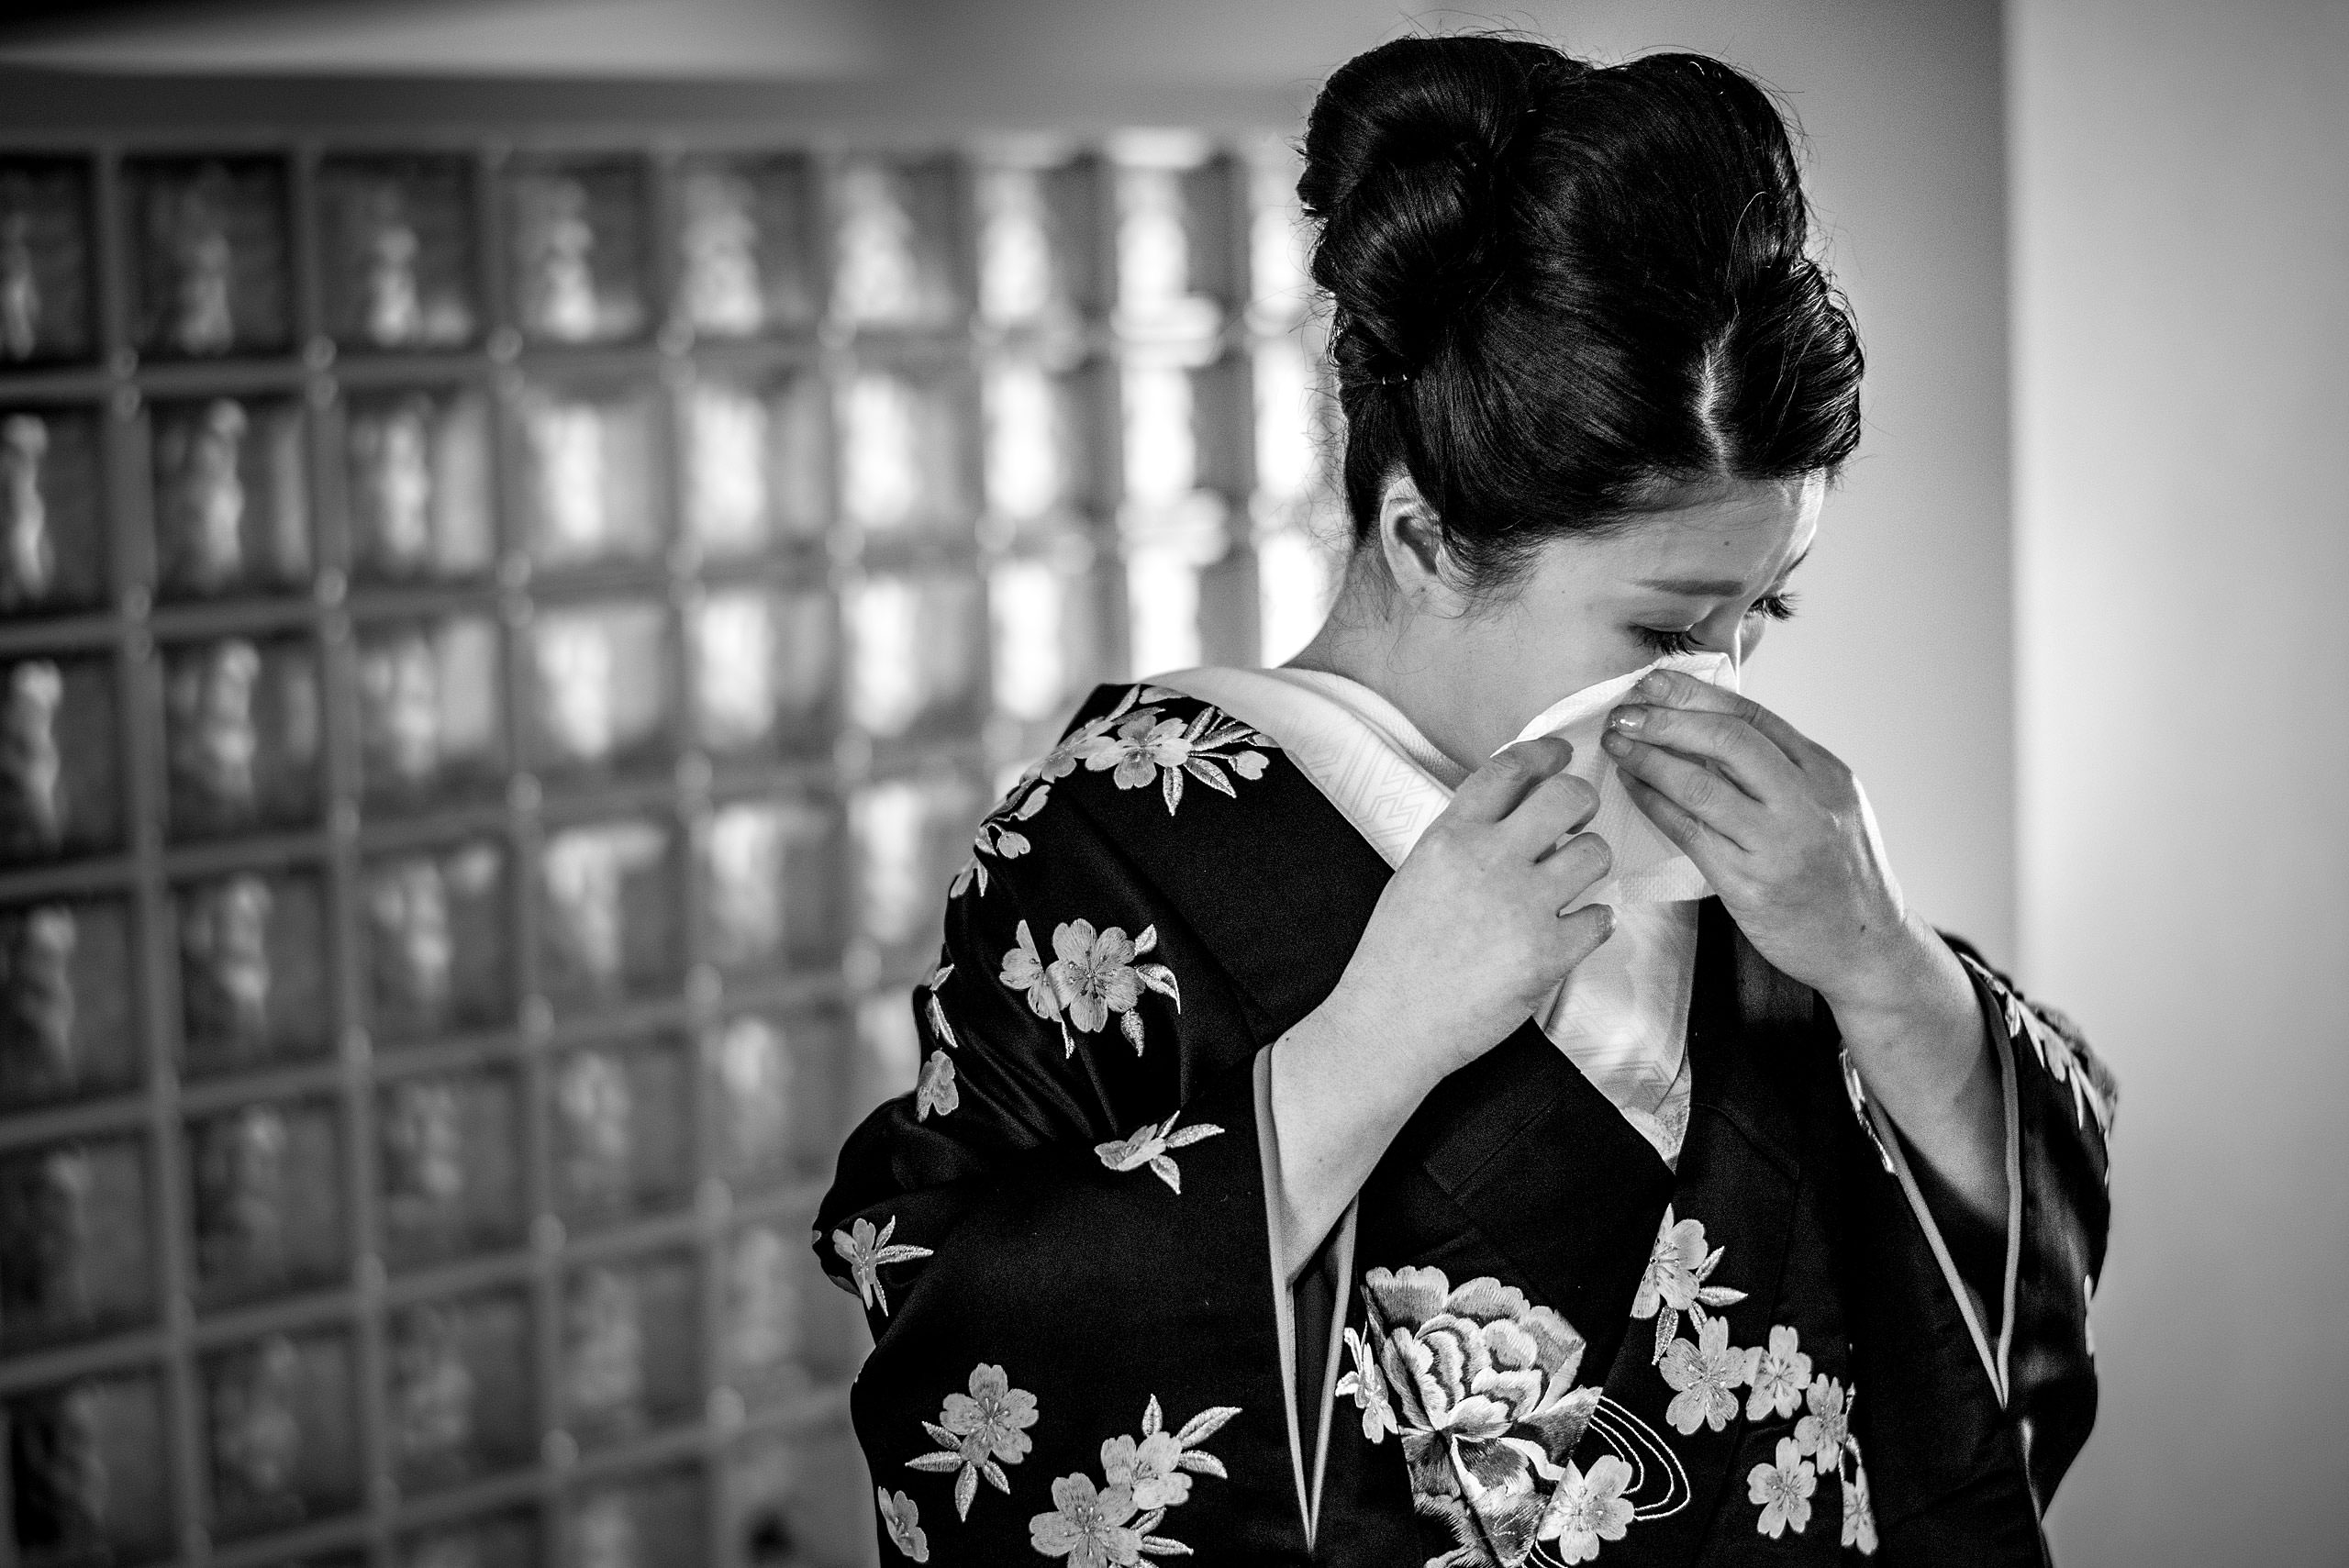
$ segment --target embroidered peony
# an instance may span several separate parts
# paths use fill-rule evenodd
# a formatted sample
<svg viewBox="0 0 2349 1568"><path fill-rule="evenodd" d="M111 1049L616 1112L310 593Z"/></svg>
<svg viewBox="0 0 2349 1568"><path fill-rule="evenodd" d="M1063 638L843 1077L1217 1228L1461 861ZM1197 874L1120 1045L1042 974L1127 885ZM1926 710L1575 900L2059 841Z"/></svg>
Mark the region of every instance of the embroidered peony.
<svg viewBox="0 0 2349 1568"><path fill-rule="evenodd" d="M1799 1333L1793 1328L1776 1325L1770 1329L1766 1348L1753 1353L1749 1379L1752 1390L1747 1402L1747 1418L1757 1422L1774 1414L1780 1418L1791 1416L1802 1404L1802 1392L1811 1385L1811 1358L1798 1350Z"/></svg>

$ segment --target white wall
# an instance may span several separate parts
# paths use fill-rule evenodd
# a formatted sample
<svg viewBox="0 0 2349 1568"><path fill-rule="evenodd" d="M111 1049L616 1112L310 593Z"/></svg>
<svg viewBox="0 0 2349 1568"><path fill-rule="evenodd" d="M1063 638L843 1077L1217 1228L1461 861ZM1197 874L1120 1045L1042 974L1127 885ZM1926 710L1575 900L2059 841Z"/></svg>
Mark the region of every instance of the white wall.
<svg viewBox="0 0 2349 1568"><path fill-rule="evenodd" d="M2121 1076L2115 1238L2095 1324L2106 1389L2099 1431L2054 1515L2069 1568L2239 1562L2270 1568L2349 1562L2349 1338L2343 1115L2349 1098L2349 643L2340 618L2349 563L2349 6L2323 0L2018 0L2010 6L2023 947L2026 978L2075 1011Z"/></svg>

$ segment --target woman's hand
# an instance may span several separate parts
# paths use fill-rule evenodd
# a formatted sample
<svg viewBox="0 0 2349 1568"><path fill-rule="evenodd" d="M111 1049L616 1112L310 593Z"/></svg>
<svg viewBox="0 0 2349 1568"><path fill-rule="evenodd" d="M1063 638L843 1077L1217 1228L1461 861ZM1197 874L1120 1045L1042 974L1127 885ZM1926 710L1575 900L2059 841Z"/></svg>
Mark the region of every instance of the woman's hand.
<svg viewBox="0 0 2349 1568"><path fill-rule="evenodd" d="M1671 671L1649 674L1612 715L1601 744L1617 763L1632 801L1698 866L1752 944L1777 968L1821 994L1869 1087L1922 1154L1977 1208L2003 1217L2005 1181L1997 1073L1971 984L1951 949L1905 904L1861 783L1841 761L1761 705Z"/></svg>

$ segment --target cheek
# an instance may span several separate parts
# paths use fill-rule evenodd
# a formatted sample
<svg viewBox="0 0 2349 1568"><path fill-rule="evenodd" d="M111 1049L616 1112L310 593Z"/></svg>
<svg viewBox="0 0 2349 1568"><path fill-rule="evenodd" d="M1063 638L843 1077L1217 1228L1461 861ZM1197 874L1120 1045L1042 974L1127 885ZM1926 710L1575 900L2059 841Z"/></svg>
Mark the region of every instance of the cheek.
<svg viewBox="0 0 2349 1568"><path fill-rule="evenodd" d="M1741 663L1753 658L1761 644L1771 623L1767 617L1756 616L1746 617L1740 633L1739 660Z"/></svg>

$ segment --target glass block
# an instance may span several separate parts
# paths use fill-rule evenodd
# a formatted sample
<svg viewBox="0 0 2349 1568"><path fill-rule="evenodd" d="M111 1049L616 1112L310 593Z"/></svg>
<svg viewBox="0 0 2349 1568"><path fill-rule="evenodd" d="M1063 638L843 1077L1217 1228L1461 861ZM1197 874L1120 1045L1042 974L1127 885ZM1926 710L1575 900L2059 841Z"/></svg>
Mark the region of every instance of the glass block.
<svg viewBox="0 0 2349 1568"><path fill-rule="evenodd" d="M363 871L360 911L372 1029L391 1044L449 1031L497 1026L510 1017L512 953L507 858L500 844L474 841L455 846L371 860Z"/></svg>
<svg viewBox="0 0 2349 1568"><path fill-rule="evenodd" d="M992 362L984 380L985 477L987 510L997 518L1021 525L1057 514L1088 510L1097 500L1097 480L1095 447L1101 435L1102 373L1091 366L1068 366L1035 357L1008 357Z"/></svg>
<svg viewBox="0 0 2349 1568"><path fill-rule="evenodd" d="M270 1335L251 1344L206 1357L202 1368L209 1453L211 1515L216 1534L228 1539L331 1515L357 1505L362 1496L353 1350L347 1330Z"/></svg>
<svg viewBox="0 0 2349 1568"><path fill-rule="evenodd" d="M805 751L827 745L833 728L838 683L838 615L833 596L822 587L779 589L754 584L712 589L690 612L696 734L702 746L721 754Z"/></svg>
<svg viewBox="0 0 2349 1568"><path fill-rule="evenodd" d="M1324 423L1331 415L1311 361L1300 343L1286 338L1256 347L1252 361L1255 489L1261 497L1286 502L1301 497L1323 477L1321 453L1330 441Z"/></svg>
<svg viewBox="0 0 2349 1568"><path fill-rule="evenodd" d="M727 1522L732 1548L745 1563L798 1568L862 1568L873 1560L876 1532L873 1490L866 1485L863 1457L852 1436L840 1428L801 1432L763 1432L744 1438L729 1456ZM936 1519L952 1523L951 1499L942 1498ZM903 1481L891 1480L892 1494L906 1490Z"/></svg>
<svg viewBox="0 0 2349 1568"><path fill-rule="evenodd" d="M330 1044L325 936L328 924L323 887L315 873L245 873L182 885L173 897L178 940L183 1061L196 1074L247 1068L323 1052Z"/></svg>
<svg viewBox="0 0 2349 1568"><path fill-rule="evenodd" d="M1259 537L1255 546L1261 634L1261 661L1267 665L1281 664L1303 649L1319 631L1336 596L1344 566L1341 550L1318 538L1305 526L1283 528Z"/></svg>
<svg viewBox="0 0 2349 1568"><path fill-rule="evenodd" d="M711 1082L719 1165L728 1180L739 1186L771 1184L797 1175L819 1173L835 1154L843 1133L843 1074L853 1048L846 1018L829 1011L741 1014L707 1030L702 1040L703 1063Z"/></svg>
<svg viewBox="0 0 2349 1568"><path fill-rule="evenodd" d="M985 634L979 582L968 575L933 574L870 576L851 588L846 606L849 651L848 708L851 720L868 733L880 738L974 729L984 700Z"/></svg>
<svg viewBox="0 0 2349 1568"><path fill-rule="evenodd" d="M1114 174L1118 313L1121 328L1144 335L1194 337L1213 333L1230 293L1234 242L1232 204L1229 166L1218 160L1203 160L1192 138L1173 138L1161 146L1137 143L1120 150L1124 160Z"/></svg>
<svg viewBox="0 0 2349 1568"><path fill-rule="evenodd" d="M988 573L993 693L996 710L1027 723L1062 717L1089 687L1105 678L1118 662L1100 573L1090 550L1081 541L1070 540L1056 551L1001 559Z"/></svg>
<svg viewBox="0 0 2349 1568"><path fill-rule="evenodd" d="M817 313L818 292L809 269L815 198L811 171L803 158L693 159L681 166L676 179L682 215L679 285L681 314L699 336L720 338L748 337L811 321Z"/></svg>
<svg viewBox="0 0 2349 1568"><path fill-rule="evenodd" d="M326 1102L250 1105L195 1122L190 1128L198 1303L207 1307L331 1281L340 1274L346 1251L340 1141L332 1107Z"/></svg>
<svg viewBox="0 0 2349 1568"><path fill-rule="evenodd" d="M24 1568L75 1568L95 1562L139 1562L170 1551L175 1539L161 1383L154 1373L140 1371L94 1377L13 1395L5 1403L15 1562Z"/></svg>
<svg viewBox="0 0 2349 1568"><path fill-rule="evenodd" d="M311 564L310 526L303 457L304 435L300 405L288 399L218 399L156 404L153 423L153 503L160 590L167 599L306 588Z"/></svg>
<svg viewBox="0 0 2349 1568"><path fill-rule="evenodd" d="M331 158L320 164L317 193L325 229L320 254L325 310L329 332L346 346L387 350L445 349L470 343L478 330L472 167L460 156L410 156L384 158Z"/></svg>
<svg viewBox="0 0 2349 1568"><path fill-rule="evenodd" d="M641 1041L605 1043L575 1049L560 1059L552 1076L556 1206L573 1222L612 1218L673 1200L690 1187L693 1175L693 1075L685 1046L674 1039L662 1038Z"/></svg>
<svg viewBox="0 0 2349 1568"><path fill-rule="evenodd" d="M1261 330L1291 327L1311 312L1315 289L1308 272L1311 231L1298 206L1295 189L1299 169L1295 154L1286 146L1272 144L1247 165L1249 276L1248 310L1251 325Z"/></svg>
<svg viewBox="0 0 2349 1568"><path fill-rule="evenodd" d="M676 1251L579 1269L564 1284L561 1396L565 1424L585 1447L617 1440L678 1416L697 1414L700 1402L698 1305L693 1256Z"/></svg>
<svg viewBox="0 0 2349 1568"><path fill-rule="evenodd" d="M94 255L89 167L76 159L10 158L0 161L0 362L24 364L87 359L95 350L91 288Z"/></svg>
<svg viewBox="0 0 2349 1568"><path fill-rule="evenodd" d="M286 173L282 161L265 158L196 159L154 158L126 161L123 177L131 214L128 230L137 247L132 314L135 345L144 356L185 358L284 350L292 341L291 258L286 231Z"/></svg>
<svg viewBox="0 0 2349 1568"><path fill-rule="evenodd" d="M804 1351L801 1299L804 1279L796 1226L788 1240L774 1223L758 1223L745 1227L730 1239L724 1259L722 1352L727 1382L755 1408L805 1390L811 1382L801 1359Z"/></svg>
<svg viewBox="0 0 2349 1568"><path fill-rule="evenodd" d="M106 1138L13 1152L0 1159L0 1254L9 1265L0 1275L0 1348L11 1352L150 1318L154 1308L147 1159L137 1138Z"/></svg>
<svg viewBox="0 0 2349 1568"><path fill-rule="evenodd" d="M419 1492L469 1480L532 1461L538 1447L530 1372L533 1361L529 1299L520 1290L498 1290L454 1299L418 1304L393 1315L387 1331L387 1447L395 1479L406 1491Z"/></svg>
<svg viewBox="0 0 2349 1568"><path fill-rule="evenodd" d="M111 661L102 656L24 659L0 666L0 864L109 851L120 843L123 823L118 766L117 687Z"/></svg>
<svg viewBox="0 0 2349 1568"><path fill-rule="evenodd" d="M983 169L975 179L978 300L981 317L992 324L1010 327L1066 324L1094 302L1096 295L1091 165L1080 161L1055 167L1008 163Z"/></svg>
<svg viewBox="0 0 2349 1568"><path fill-rule="evenodd" d="M852 1125L886 1101L916 1091L922 1062L922 1040L905 990L894 987L861 1000L857 1008L855 1052L849 1079L849 1122Z"/></svg>
<svg viewBox="0 0 2349 1568"><path fill-rule="evenodd" d="M1125 551L1130 669L1145 674L1198 666L1208 656L1212 605L1205 590L1207 572L1228 555L1228 545L1220 528L1208 519L1192 526L1163 528L1127 540Z"/></svg>
<svg viewBox="0 0 2349 1568"><path fill-rule="evenodd" d="M356 667L362 773L369 802L377 806L411 806L495 787L505 758L499 626L487 615L457 615L432 621L373 623L359 637Z"/></svg>
<svg viewBox="0 0 2349 1568"><path fill-rule="evenodd" d="M106 596L105 539L107 528L102 507L100 439L96 416L82 409L39 408L0 411L0 616L68 612L98 606ZM0 249L0 274L5 274L5 250ZM0 295L0 315L5 315L5 295Z"/></svg>
<svg viewBox="0 0 2349 1568"><path fill-rule="evenodd" d="M567 829L550 836L542 853L542 984L558 1005L590 1008L618 995L653 991L674 982L679 968L677 882L668 828L649 821L620 821Z"/></svg>
<svg viewBox="0 0 2349 1568"><path fill-rule="evenodd" d="M889 954L921 962L938 943L947 885L968 853L970 835L985 807L973 782L954 773L883 780L857 792L851 804L852 834L857 852L858 931Z"/></svg>
<svg viewBox="0 0 2349 1568"><path fill-rule="evenodd" d="M568 1499L562 1510L562 1562L570 1568L665 1568L668 1564L707 1562L704 1542L708 1520L704 1482L697 1471L681 1467L596 1485Z"/></svg>
<svg viewBox="0 0 2349 1568"><path fill-rule="evenodd" d="M134 958L128 903L120 898L91 897L0 907L0 1109L132 1087L142 1076L142 1061L132 1006Z"/></svg>
<svg viewBox="0 0 2349 1568"><path fill-rule="evenodd" d="M633 337L647 325L644 192L641 171L633 161L622 160L553 160L518 164L506 181L514 295L525 333L538 340L560 345L607 341Z"/></svg>
<svg viewBox="0 0 2349 1568"><path fill-rule="evenodd" d="M829 522L827 483L829 430L823 384L813 373L794 372L759 386L714 379L697 382L684 399L685 522L688 536L701 551L715 559L737 559L781 546L818 541Z"/></svg>
<svg viewBox="0 0 2349 1568"><path fill-rule="evenodd" d="M163 656L170 826L173 838L183 839L315 821L319 809L320 706L314 647L296 637L255 639L234 638L170 648Z"/></svg>
<svg viewBox="0 0 2349 1568"><path fill-rule="evenodd" d="M351 395L347 405L344 453L355 575L363 583L455 580L483 575L492 568L495 554L488 399L478 391L460 389Z"/></svg>
<svg viewBox="0 0 2349 1568"><path fill-rule="evenodd" d="M652 413L648 396L636 389L540 388L527 389L517 400L516 411L523 439L523 535L533 562L545 569L574 568L616 561L641 561L659 552L662 533L652 491Z"/></svg>
<svg viewBox="0 0 2349 1568"><path fill-rule="evenodd" d="M623 765L662 751L671 701L670 648L666 611L659 603L607 602L541 609L529 630L536 696L532 715L533 762L543 769L590 769Z"/></svg>
<svg viewBox="0 0 2349 1568"><path fill-rule="evenodd" d="M968 536L972 506L965 477L969 393L961 377L948 372L867 368L857 373L843 391L839 410L841 503L843 517L868 531L945 539Z"/></svg>
<svg viewBox="0 0 2349 1568"><path fill-rule="evenodd" d="M857 159L841 169L833 195L835 215L833 308L841 318L857 327L904 328L936 328L952 324L959 304L953 257L955 197L952 167L942 161L909 164Z"/></svg>
<svg viewBox="0 0 2349 1568"><path fill-rule="evenodd" d="M404 1079L378 1091L384 1258L395 1269L439 1262L512 1242L523 1229L525 1205L520 1146L521 1089L512 1071L488 1070Z"/></svg>
<svg viewBox="0 0 2349 1568"><path fill-rule="evenodd" d="M533 1512L513 1509L453 1525L435 1527L403 1539L396 1558L402 1568L532 1568L541 1562L540 1527Z"/></svg>
<svg viewBox="0 0 2349 1568"><path fill-rule="evenodd" d="M828 967L837 957L841 940L841 875L838 812L829 803L788 798L740 801L720 806L710 815L699 836L704 952L710 962L729 973L771 977L787 970Z"/></svg>

